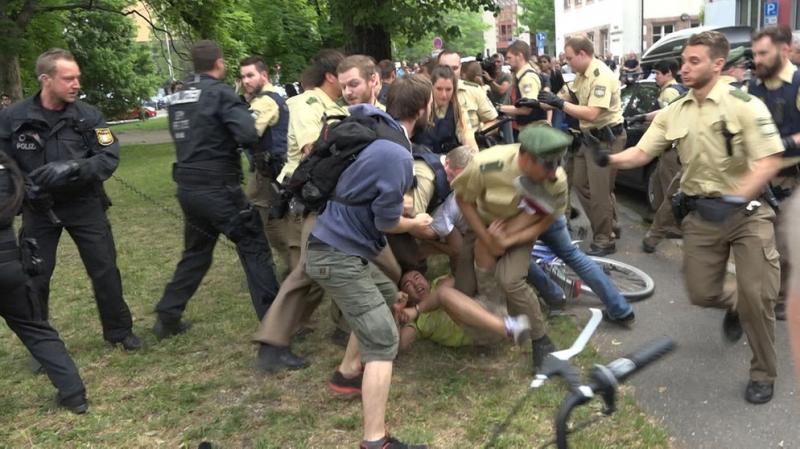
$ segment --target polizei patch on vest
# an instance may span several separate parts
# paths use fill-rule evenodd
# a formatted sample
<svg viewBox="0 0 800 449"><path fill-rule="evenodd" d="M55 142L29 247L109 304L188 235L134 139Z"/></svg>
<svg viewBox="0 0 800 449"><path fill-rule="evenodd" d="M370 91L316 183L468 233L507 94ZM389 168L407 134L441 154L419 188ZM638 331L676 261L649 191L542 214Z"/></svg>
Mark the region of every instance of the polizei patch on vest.
<svg viewBox="0 0 800 449"><path fill-rule="evenodd" d="M99 144L103 146L108 146L114 143L114 138L109 128L96 128L95 131L97 139Z"/></svg>
<svg viewBox="0 0 800 449"><path fill-rule="evenodd" d="M38 135L34 134L20 134L17 139L15 147L17 151L35 151L41 148L38 142Z"/></svg>
<svg viewBox="0 0 800 449"><path fill-rule="evenodd" d="M595 86L593 92L594 96L597 97L601 98L605 96L606 91L606 87L604 86Z"/></svg>

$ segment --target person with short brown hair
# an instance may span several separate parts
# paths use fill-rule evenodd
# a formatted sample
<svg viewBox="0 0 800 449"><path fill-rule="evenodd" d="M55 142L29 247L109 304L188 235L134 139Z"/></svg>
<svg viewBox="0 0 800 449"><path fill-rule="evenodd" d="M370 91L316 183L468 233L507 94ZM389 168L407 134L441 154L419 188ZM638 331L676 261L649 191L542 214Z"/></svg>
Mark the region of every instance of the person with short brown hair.
<svg viewBox="0 0 800 449"><path fill-rule="evenodd" d="M160 340L187 332L191 327L191 322L183 319L186 308L212 264L214 249L221 234L234 243L244 273L256 317L260 320L266 313L275 298L279 286L274 270L272 255L259 214L251 205L241 187L242 168L239 147L251 149L260 142L256 122L248 107L229 85L223 82L227 69L222 53L214 41L199 41L192 49L195 73L186 81L186 89L171 95L169 111L169 124L176 151L176 161L173 167L172 176L177 185L177 197L184 215L184 250L172 277L155 308L158 315L152 331ZM253 93L256 81L249 77L243 84ZM266 121L258 124L266 128Z"/></svg>
<svg viewBox="0 0 800 449"><path fill-rule="evenodd" d="M761 197L765 185L779 170L784 150L779 133L766 106L760 100L721 81L720 74L726 62L728 42L722 33L707 30L692 36L683 50L682 80L691 91L662 109L637 145L617 154L612 154L595 143L592 150L594 161L601 166L627 169L645 165L675 142L683 168L675 211L683 232L683 271L690 301L697 306L725 309L722 328L725 339L734 344L746 333L752 356L748 381L744 394L745 400L756 405L772 400L777 372L775 341L774 305L780 285L779 255L775 243L774 228L775 212L766 200L752 201ZM728 261L732 253L736 267L736 285L733 289L726 282Z"/></svg>
<svg viewBox="0 0 800 449"><path fill-rule="evenodd" d="M3 110L0 116L0 149L12 157L37 191L38 200L28 201L23 208L23 232L25 237L37 239L43 264L40 274L32 279L31 288L40 303L43 319L47 321L49 314L50 281L55 268L58 243L65 229L77 245L91 281L102 325L104 339L114 345L120 344L127 350L141 349L141 340L133 333L131 312L123 297L122 281L117 264L116 247L106 211L110 204L102 185L118 168L120 153L119 143L98 109L79 100L81 71L72 54L66 50L53 48L37 57L36 72L41 87L39 92Z"/></svg>
<svg viewBox="0 0 800 449"><path fill-rule="evenodd" d="M588 38L581 36L568 38L565 44L565 57L576 76L572 88L579 103L572 103L571 96L563 98L554 93L543 91L538 97L539 102L560 110L578 120L582 134L600 139L605 149L613 153L623 150L627 136L623 123L619 80L603 62L595 58L593 44ZM602 256L616 252L615 240L619 237L620 230L618 226L614 193L616 171L608 167L599 167L589 153L589 147L584 143L575 155L571 180L582 206L590 221L593 237L587 255Z"/></svg>
<svg viewBox="0 0 800 449"><path fill-rule="evenodd" d="M337 66L337 78L341 88L343 97L350 107L357 104L370 104L380 109L385 110L383 104L378 102L376 98L376 91L381 81L375 63L371 57L363 55L351 55L344 58L341 63Z"/></svg>
<svg viewBox="0 0 800 449"><path fill-rule="evenodd" d="M329 388L336 393L362 396L363 433L360 449L427 449L425 445L406 445L389 436L384 423L394 361L398 351L399 337L390 307L397 298L396 282L389 279L374 263L386 245L386 234L405 233L415 228L427 226L432 219L425 213L412 218L403 217L403 195L413 187L413 160L408 147L419 122L427 120L431 101L431 84L416 75L407 75L393 84L388 95L388 110L405 111L403 115L392 117L370 105L356 105L351 108L351 114L377 117L391 132L391 136L374 140L358 153L358 157L343 171L338 179L333 196L319 215L308 239L305 270L309 277L321 285L341 310L352 331L344 357L328 384ZM404 91L409 95L397 96L397 91Z"/></svg>
<svg viewBox="0 0 800 449"><path fill-rule="evenodd" d="M748 92L762 100L770 111L781 136L786 151L778 175L770 181L770 187L779 203L785 201L800 185L800 116L800 71L789 60L792 38L791 30L787 27L778 27L772 26L763 29L753 35L752 49L755 67L754 74L749 83ZM782 229L787 226L787 216L779 212L776 224L776 244L781 257L781 279L780 290L775 308L775 315L778 320L785 320L786 292L789 273L791 269L787 255L789 244Z"/></svg>

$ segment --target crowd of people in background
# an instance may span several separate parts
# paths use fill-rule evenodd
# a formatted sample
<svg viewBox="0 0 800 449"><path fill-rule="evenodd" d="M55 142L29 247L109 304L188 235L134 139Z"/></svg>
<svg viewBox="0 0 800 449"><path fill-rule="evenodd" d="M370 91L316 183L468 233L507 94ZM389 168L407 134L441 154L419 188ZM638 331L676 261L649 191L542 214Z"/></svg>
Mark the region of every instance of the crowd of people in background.
<svg viewBox="0 0 800 449"><path fill-rule="evenodd" d="M280 68L255 55L239 61L236 90L224 81L231 70L216 42L200 41L191 48L194 74L170 86L169 125L177 153L172 173L185 221L183 254L157 305L153 333L161 340L191 331L186 309L210 267L215 245L222 234L235 244L259 326L254 336L257 370L269 374L308 367L311 361L292 352L291 342L308 330L311 316L328 294L335 341L344 346L343 357L327 384L334 395L361 396L363 409L362 449L426 448L402 443L387 433L385 419L394 358L421 337L446 345L530 344L532 374L556 347L548 335L548 309L562 307L570 295L531 264L532 244L541 239L591 287L603 304L606 323L628 329L635 324L635 311L599 266L586 256L611 256L622 234L614 193L615 170L641 166L660 156L665 196L680 189L672 228L683 233L686 284L692 304L723 309L723 333L732 342L747 336L753 356L744 398L754 405L771 401L776 377L775 302L785 291L773 224L778 208L762 195L768 182L786 181L783 201L799 179L795 157L800 153L800 109L775 118L774 85L793 98L785 105L800 105L800 80L789 60L800 53L787 30L772 27L753 35L754 71L747 94L722 76L740 66L741 57L719 32L699 32L687 41L680 73L675 62L656 65L653 74L661 92L660 110L638 120L652 123L638 144L625 150L627 133L621 109L621 82L634 82L643 70L635 52L618 61L613 55L595 55L593 42L582 36L570 37L558 57L532 54L529 44L516 40L505 53L478 60L448 48L429 60L411 64L323 50L313 57L298 85L281 84ZM59 404L79 414L88 410L85 388L62 342L47 322L48 289L63 228L76 242L93 285L105 340L132 352L143 349L124 298L102 184L119 165L119 142L96 109L77 100L80 70L70 52L54 49L42 54L36 64L42 91L13 105L5 95L0 113L0 175L0 189L11 206L0 208L2 247L0 263L19 265L18 242L12 231L13 214L23 208L23 238L38 239L43 266L17 274L8 287L19 305L30 295L39 310L1 311L59 390ZM574 216L571 192L589 221L592 235L585 252L571 243L569 219ZM427 262L437 253L446 256L449 269L433 280ZM737 264L737 286L724 284L726 263L732 251ZM642 249L651 253L664 233L652 227ZM275 256L281 257L288 273L276 273ZM241 151L248 157L249 171L242 169ZM716 114L700 114L700 105ZM720 131L709 138L701 130Z"/></svg>

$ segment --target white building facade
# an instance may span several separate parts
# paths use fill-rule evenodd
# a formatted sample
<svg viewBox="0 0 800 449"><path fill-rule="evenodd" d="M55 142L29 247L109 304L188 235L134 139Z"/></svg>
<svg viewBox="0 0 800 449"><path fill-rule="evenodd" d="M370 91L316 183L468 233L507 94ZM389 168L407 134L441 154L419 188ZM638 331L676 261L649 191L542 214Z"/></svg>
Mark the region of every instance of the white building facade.
<svg viewBox="0 0 800 449"><path fill-rule="evenodd" d="M584 34L595 43L595 54L600 55L611 54L619 56L633 52L640 54L664 35L678 30L700 25L700 14L704 4L704 0L554 0L555 8L556 50L562 52L566 38L572 35Z"/></svg>

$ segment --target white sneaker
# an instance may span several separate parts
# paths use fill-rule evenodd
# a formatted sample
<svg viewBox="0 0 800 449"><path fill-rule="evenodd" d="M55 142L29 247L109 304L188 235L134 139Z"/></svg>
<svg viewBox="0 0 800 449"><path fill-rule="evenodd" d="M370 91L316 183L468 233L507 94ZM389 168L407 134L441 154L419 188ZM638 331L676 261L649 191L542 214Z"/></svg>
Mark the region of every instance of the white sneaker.
<svg viewBox="0 0 800 449"><path fill-rule="evenodd" d="M508 316L504 319L506 330L509 336L511 336L516 344L520 344L530 338L530 321L526 315L520 315L515 317Z"/></svg>

